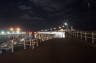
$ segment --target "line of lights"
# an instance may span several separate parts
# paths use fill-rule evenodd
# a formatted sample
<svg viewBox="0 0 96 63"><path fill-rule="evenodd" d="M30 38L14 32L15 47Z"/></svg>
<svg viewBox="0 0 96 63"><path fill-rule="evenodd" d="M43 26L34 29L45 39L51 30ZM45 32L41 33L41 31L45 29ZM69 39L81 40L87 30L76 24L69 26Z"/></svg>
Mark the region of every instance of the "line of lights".
<svg viewBox="0 0 96 63"><path fill-rule="evenodd" d="M51 31L62 30L63 31L65 27L67 29L69 25L68 24L66 21L65 24L64 22L62 26L61 26L48 29L42 30L40 31Z"/></svg>
<svg viewBox="0 0 96 63"><path fill-rule="evenodd" d="M13 31L21 31L21 27L20 29L19 27L15 28L12 27L8 30Z"/></svg>
<svg viewBox="0 0 96 63"><path fill-rule="evenodd" d="M26 32L20 32L12 31L14 32L6 31L0 31L0 35L4 35L15 34L26 34Z"/></svg>
<svg viewBox="0 0 96 63"><path fill-rule="evenodd" d="M4 35L13 34L24 34L24 32L22 32L20 27L15 28L11 27L12 28L8 28L10 29L6 31L0 31L0 35Z"/></svg>

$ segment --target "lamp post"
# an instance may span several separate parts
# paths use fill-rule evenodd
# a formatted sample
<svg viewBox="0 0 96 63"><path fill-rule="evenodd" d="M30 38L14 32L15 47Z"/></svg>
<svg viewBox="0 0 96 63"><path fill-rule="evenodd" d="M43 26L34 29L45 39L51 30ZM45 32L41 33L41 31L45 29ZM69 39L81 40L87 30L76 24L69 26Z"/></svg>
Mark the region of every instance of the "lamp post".
<svg viewBox="0 0 96 63"><path fill-rule="evenodd" d="M66 27L67 29L67 33L69 28L69 27L67 22L64 23L64 24Z"/></svg>

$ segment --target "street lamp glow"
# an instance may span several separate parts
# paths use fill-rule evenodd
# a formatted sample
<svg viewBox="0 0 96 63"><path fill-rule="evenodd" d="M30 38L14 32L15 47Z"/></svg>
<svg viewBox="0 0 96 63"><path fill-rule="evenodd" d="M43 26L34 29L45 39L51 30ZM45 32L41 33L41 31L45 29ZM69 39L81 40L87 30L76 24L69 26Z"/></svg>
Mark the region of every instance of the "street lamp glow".
<svg viewBox="0 0 96 63"><path fill-rule="evenodd" d="M21 31L21 29L20 28L16 28L16 31Z"/></svg>
<svg viewBox="0 0 96 63"><path fill-rule="evenodd" d="M8 32L7 30L7 34L10 34L9 30Z"/></svg>
<svg viewBox="0 0 96 63"><path fill-rule="evenodd" d="M1 31L1 34L5 34L5 32L3 31Z"/></svg>
<svg viewBox="0 0 96 63"><path fill-rule="evenodd" d="M66 26L68 26L68 23L66 22L63 24Z"/></svg>
<svg viewBox="0 0 96 63"><path fill-rule="evenodd" d="M14 31L14 28L10 28L10 31Z"/></svg>

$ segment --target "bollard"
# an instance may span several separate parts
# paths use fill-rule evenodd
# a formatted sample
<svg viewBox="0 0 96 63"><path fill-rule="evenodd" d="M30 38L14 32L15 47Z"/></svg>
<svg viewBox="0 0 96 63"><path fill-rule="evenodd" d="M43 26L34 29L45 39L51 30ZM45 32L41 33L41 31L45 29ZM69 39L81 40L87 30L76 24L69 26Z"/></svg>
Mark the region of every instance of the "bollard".
<svg viewBox="0 0 96 63"><path fill-rule="evenodd" d="M14 53L14 40L11 41L12 45L11 43L12 50L12 53Z"/></svg>

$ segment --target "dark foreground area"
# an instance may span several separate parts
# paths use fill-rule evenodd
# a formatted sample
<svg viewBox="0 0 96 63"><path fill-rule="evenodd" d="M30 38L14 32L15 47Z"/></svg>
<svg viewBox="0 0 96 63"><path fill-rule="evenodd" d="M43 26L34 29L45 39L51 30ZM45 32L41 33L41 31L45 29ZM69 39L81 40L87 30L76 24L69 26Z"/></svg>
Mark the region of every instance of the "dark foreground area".
<svg viewBox="0 0 96 63"><path fill-rule="evenodd" d="M16 52L13 54L0 55L0 63L74 63L72 62L77 63L91 63L95 62L94 63L96 62L95 57L96 59L96 49L94 48L88 48L86 42L78 40L77 38L77 40L71 39L52 39L54 40L49 40L45 42L45 43L41 45L37 48L33 50L31 49L21 51L17 52Z"/></svg>

